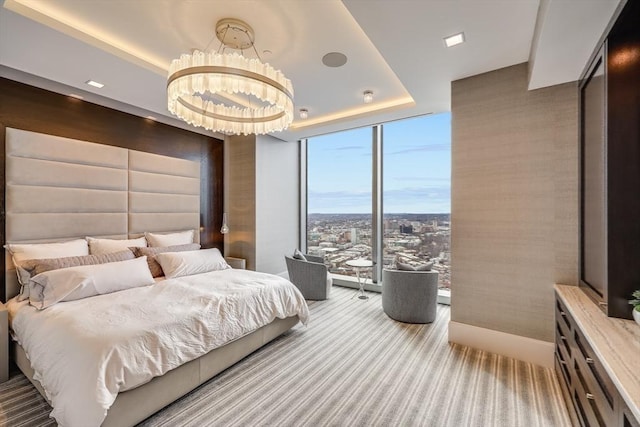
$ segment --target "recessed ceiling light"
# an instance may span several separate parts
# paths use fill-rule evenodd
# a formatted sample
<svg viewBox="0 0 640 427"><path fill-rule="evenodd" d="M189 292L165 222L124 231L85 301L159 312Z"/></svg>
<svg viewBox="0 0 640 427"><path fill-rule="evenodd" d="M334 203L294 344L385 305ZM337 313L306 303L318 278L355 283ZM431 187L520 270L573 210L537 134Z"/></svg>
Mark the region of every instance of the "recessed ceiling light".
<svg viewBox="0 0 640 427"><path fill-rule="evenodd" d="M92 80L88 80L88 81L84 82L89 85L97 88L101 88L104 87L104 84Z"/></svg>
<svg viewBox="0 0 640 427"><path fill-rule="evenodd" d="M452 47L459 44L463 43L465 41L465 37L463 32L461 32L444 38L444 40L446 47Z"/></svg>
<svg viewBox="0 0 640 427"><path fill-rule="evenodd" d="M363 92L363 102L367 104L372 102L373 100L373 93L371 90L367 90Z"/></svg>
<svg viewBox="0 0 640 427"><path fill-rule="evenodd" d="M307 119L308 117L308 110L304 108L301 108L299 111L299 117L302 119Z"/></svg>
<svg viewBox="0 0 640 427"><path fill-rule="evenodd" d="M82 96L72 93L68 95L69 97L81 100L85 99Z"/></svg>
<svg viewBox="0 0 640 427"><path fill-rule="evenodd" d="M157 121L157 118L153 116L149 115L150 116L146 116L146 119L153 121Z"/></svg>

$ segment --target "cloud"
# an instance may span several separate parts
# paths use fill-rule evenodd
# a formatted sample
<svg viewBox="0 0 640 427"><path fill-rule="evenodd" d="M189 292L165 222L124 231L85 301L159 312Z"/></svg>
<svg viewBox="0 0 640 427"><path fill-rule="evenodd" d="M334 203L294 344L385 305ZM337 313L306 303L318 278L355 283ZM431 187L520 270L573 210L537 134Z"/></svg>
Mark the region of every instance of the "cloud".
<svg viewBox="0 0 640 427"><path fill-rule="evenodd" d="M450 185L433 185L435 186L413 187L384 191L383 200L385 212L390 213L406 212L417 213L450 213L451 199Z"/></svg>
<svg viewBox="0 0 640 427"><path fill-rule="evenodd" d="M445 143L439 144L432 144L419 146L391 152L384 154L387 155L394 155L411 153L422 152L447 151L451 151L451 144Z"/></svg>
<svg viewBox="0 0 640 427"><path fill-rule="evenodd" d="M450 213L450 185L434 185L432 186L410 187L384 191L384 208L387 213L405 212L420 213ZM318 192L308 191L308 212L317 213L364 213L371 212L371 205L372 197L371 192L344 191Z"/></svg>
<svg viewBox="0 0 640 427"><path fill-rule="evenodd" d="M327 150L330 151L344 151L357 150L361 150L365 149L365 147L359 146L343 146L335 148Z"/></svg>
<svg viewBox="0 0 640 427"><path fill-rule="evenodd" d="M446 199L450 199L450 185L445 185L443 186L408 187L400 189L388 190L384 191L384 196L385 204L390 198L398 200L402 199L407 200L414 200L416 199L425 200L433 198Z"/></svg>
<svg viewBox="0 0 640 427"><path fill-rule="evenodd" d="M406 176L408 177L393 177L392 179L395 181L408 181L429 182L450 182L451 179L448 177L418 177L414 176L412 177Z"/></svg>
<svg viewBox="0 0 640 427"><path fill-rule="evenodd" d="M371 200L372 196L372 192L345 191L318 192L309 190L308 193L308 201L317 200L355 200L353 201L362 200Z"/></svg>

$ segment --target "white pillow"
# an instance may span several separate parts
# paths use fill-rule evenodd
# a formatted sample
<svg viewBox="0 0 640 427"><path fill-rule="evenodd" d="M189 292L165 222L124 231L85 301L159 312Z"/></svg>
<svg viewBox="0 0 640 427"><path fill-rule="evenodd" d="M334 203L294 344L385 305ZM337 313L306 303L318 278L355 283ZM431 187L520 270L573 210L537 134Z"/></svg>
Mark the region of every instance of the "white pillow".
<svg viewBox="0 0 640 427"><path fill-rule="evenodd" d="M171 278L204 273L211 271L223 270L231 268L224 259L217 248L212 248L195 251L158 253L155 258L160 264L164 273L166 278Z"/></svg>
<svg viewBox="0 0 640 427"><path fill-rule="evenodd" d="M89 255L89 248L86 240L82 239L71 240L71 241L56 243L26 244L7 244L3 246L9 251L16 269L19 284L22 286L18 298L19 302L29 298L29 286L28 279L31 275L20 267L20 261L35 259L47 259L77 256L84 256Z"/></svg>
<svg viewBox="0 0 640 427"><path fill-rule="evenodd" d="M69 241L58 243L26 244L7 244L4 246L12 255L14 263L24 260L31 259L46 259L76 256L82 256L89 255L89 250L86 239L77 239Z"/></svg>
<svg viewBox="0 0 640 427"><path fill-rule="evenodd" d="M163 247L190 244L194 242L194 230L185 230L187 231L165 234L158 234L147 232L145 232L145 236L148 242L150 247Z"/></svg>
<svg viewBox="0 0 640 427"><path fill-rule="evenodd" d="M102 294L110 293L126 289L154 284L154 280L147 265L146 255L135 259L110 263L72 267L48 271L37 275L31 278L30 304L39 309L44 309L58 302L76 300Z"/></svg>
<svg viewBox="0 0 640 427"><path fill-rule="evenodd" d="M100 238L86 237L87 242L88 241L90 253L94 255L117 252L126 250L130 247L146 247L147 243L145 237L141 237L136 239L104 239Z"/></svg>

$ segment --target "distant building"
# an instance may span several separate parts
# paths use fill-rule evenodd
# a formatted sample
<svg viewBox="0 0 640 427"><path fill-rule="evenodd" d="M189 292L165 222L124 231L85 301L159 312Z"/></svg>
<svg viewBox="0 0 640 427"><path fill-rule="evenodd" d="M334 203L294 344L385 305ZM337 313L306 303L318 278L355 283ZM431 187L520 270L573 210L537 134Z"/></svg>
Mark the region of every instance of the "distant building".
<svg viewBox="0 0 640 427"><path fill-rule="evenodd" d="M405 234L413 234L413 226L410 224L404 225L406 224L401 224L400 227L400 233Z"/></svg>
<svg viewBox="0 0 640 427"><path fill-rule="evenodd" d="M383 266L388 267L394 263L396 253L412 265L419 265L430 259L434 262L433 269L439 272L439 288L451 288L450 219L448 215L436 218L432 216L423 216L417 219L416 215L394 215L393 218L385 218L383 224ZM309 220L308 249L309 253L323 255L331 273L339 275L355 276L355 270L345 264L348 260L360 258L370 259L372 255L371 222L368 217L356 217L352 215L336 215L321 216Z"/></svg>

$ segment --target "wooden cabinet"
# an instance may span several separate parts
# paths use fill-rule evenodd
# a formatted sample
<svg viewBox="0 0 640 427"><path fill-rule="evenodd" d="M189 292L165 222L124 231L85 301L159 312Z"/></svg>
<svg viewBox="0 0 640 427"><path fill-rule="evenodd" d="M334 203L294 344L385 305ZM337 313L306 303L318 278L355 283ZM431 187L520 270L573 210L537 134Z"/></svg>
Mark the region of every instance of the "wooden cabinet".
<svg viewBox="0 0 640 427"><path fill-rule="evenodd" d="M631 319L631 311L627 302L640 282L640 269L636 268L640 253L640 228L638 220L640 216L640 133L640 62L638 55L640 48L640 0L622 0L618 14L602 44L598 46L580 80L580 282L588 294L608 316Z"/></svg>
<svg viewBox="0 0 640 427"><path fill-rule="evenodd" d="M617 425L620 425L624 427L640 427L640 421L636 420L628 407L625 405L622 409L620 416L622 418L617 421Z"/></svg>
<svg viewBox="0 0 640 427"><path fill-rule="evenodd" d="M225 257L226 262L234 269L246 269L246 259L242 258L232 257L229 256Z"/></svg>
<svg viewBox="0 0 640 427"><path fill-rule="evenodd" d="M563 390L569 409L573 409L572 417L574 422L582 426L610 426L640 427L640 425L612 380L605 366L606 361L599 358L600 352L596 351L586 336L587 332L580 328L574 316L563 299L557 294L555 310L555 332L556 336L555 345L555 369ZM608 320L583 294L579 304L593 305L593 309L602 320ZM574 292L581 292L577 287Z"/></svg>

